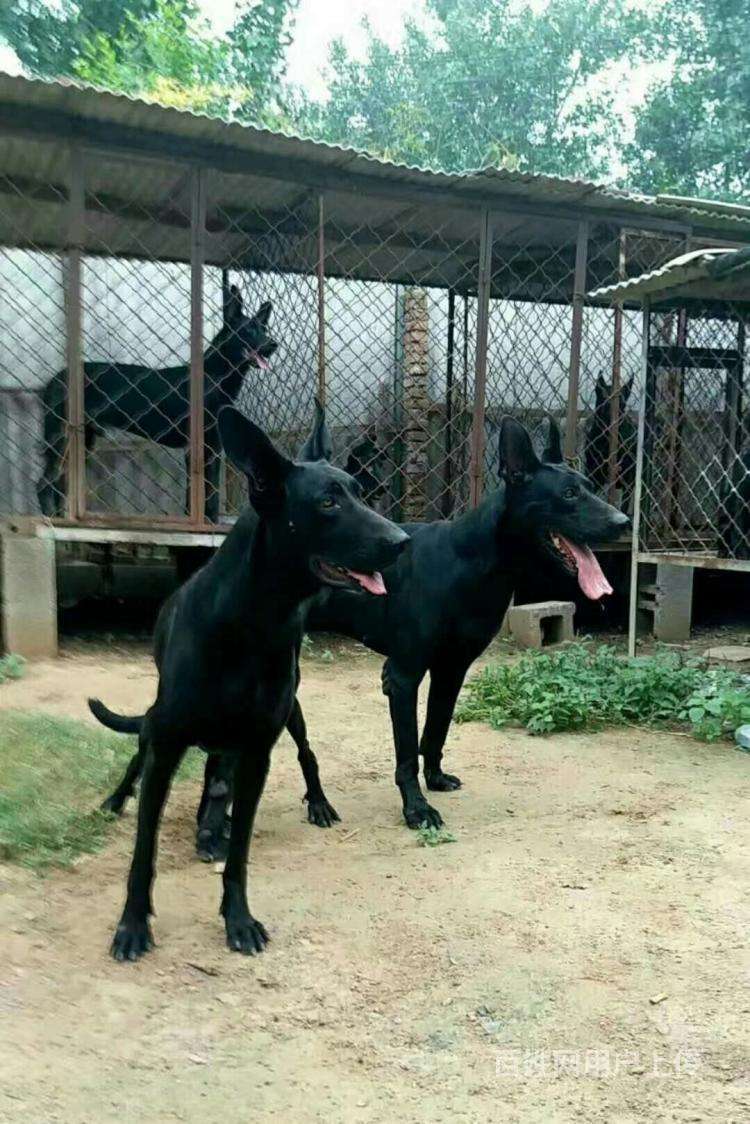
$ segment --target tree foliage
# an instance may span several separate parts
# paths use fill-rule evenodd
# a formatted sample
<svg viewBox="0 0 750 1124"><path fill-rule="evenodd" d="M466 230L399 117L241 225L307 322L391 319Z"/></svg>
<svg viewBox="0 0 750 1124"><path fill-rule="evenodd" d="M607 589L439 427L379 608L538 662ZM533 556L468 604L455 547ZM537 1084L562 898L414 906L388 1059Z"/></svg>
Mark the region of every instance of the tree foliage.
<svg viewBox="0 0 750 1124"><path fill-rule="evenodd" d="M611 86L602 77L614 64L643 57L653 48L650 17L624 0L551 0L542 6L503 0L426 0L429 23L426 28L407 21L402 44L394 49L370 32L365 61L352 57L341 42L333 44L329 101L302 104L299 116L306 131L415 164L461 170L489 163L548 173L598 175L608 172L614 140L620 135L621 123Z"/></svg>
<svg viewBox="0 0 750 1124"><path fill-rule="evenodd" d="M671 77L653 87L637 116L634 142L626 151L630 180L645 190L746 200L750 195L750 0L670 0L663 14L675 40L676 58Z"/></svg>
<svg viewBox="0 0 750 1124"><path fill-rule="evenodd" d="M65 0L56 8L37 0L11 0L10 11L0 23L0 32L29 71L46 76L67 76L133 95L150 95L162 103L242 119L279 123L280 105L274 94L282 77L296 0L244 0L238 5L235 20L226 35L218 37L193 0Z"/></svg>

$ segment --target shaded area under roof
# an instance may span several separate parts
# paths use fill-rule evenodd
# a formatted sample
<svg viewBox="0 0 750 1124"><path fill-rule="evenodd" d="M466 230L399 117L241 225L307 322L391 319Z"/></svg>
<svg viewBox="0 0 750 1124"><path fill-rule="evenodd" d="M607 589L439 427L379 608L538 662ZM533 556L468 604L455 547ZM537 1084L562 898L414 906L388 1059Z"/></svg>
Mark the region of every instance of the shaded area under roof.
<svg viewBox="0 0 750 1124"><path fill-rule="evenodd" d="M480 211L489 207L493 225L493 295L525 300L568 301L572 298L577 224L583 217L591 222L588 287L602 286L617 274L616 230L625 225L679 238L750 243L750 215L746 209L638 195L582 180L490 169L462 174L434 172L377 159L350 149L290 136L71 83L0 75L0 245L59 251L65 244L71 142L87 150L84 249L87 253L185 262L190 260L191 171L197 164L208 169L205 259L209 264L293 272L313 272L317 256L318 193L325 193L327 275L476 290ZM646 271L664 258L645 243L628 270Z"/></svg>

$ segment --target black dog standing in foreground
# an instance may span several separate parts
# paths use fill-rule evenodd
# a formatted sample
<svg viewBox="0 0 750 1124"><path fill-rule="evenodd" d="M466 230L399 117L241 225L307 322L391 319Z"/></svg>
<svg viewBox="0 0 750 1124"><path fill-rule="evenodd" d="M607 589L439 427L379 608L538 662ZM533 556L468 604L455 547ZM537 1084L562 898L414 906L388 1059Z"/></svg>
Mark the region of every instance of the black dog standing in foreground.
<svg viewBox="0 0 750 1124"><path fill-rule="evenodd" d="M157 628L156 651L159 679L156 701L141 720L119 719L121 729L137 728L144 762L136 840L124 910L113 940L112 953L117 960L136 959L152 946L149 918L158 826L172 777L188 745L231 759L234 776L234 804L221 907L229 948L245 953L261 952L268 939L264 926L250 915L246 893L246 863L253 821L265 782L272 747L292 714L298 680L297 658L302 635L305 601L325 586L366 589L377 596L386 593L379 571L391 565L409 538L406 533L361 503L355 481L326 462L300 464L286 459L259 428L229 406L219 413L218 426L226 456L246 475L253 512L246 510L210 563L194 575L163 608ZM92 709L110 725L107 709L94 702Z"/></svg>
<svg viewBox="0 0 750 1124"><path fill-rule="evenodd" d="M406 525L411 541L384 576L390 596L378 600L347 590L326 590L311 602L305 626L308 631L330 631L348 635L387 657L382 676L384 693L388 695L396 754L396 783L401 793L407 826L442 825L440 813L427 802L419 783L419 755L423 758L426 789L448 792L460 788L460 779L442 770L443 749L459 692L468 670L498 632L519 579L544 555L568 574L575 574L583 593L593 600L613 592L588 544L615 541L629 527L629 518L592 493L585 477L562 463L559 429L552 421L547 451L540 462L525 426L506 416L500 429L501 487L486 496L477 508L452 521ZM217 858L223 853L222 824L231 793L231 774L224 773L223 795L212 801L206 786L201 802L203 817L199 830L201 852ZM429 670L430 684L425 724L420 739L416 712L419 685ZM310 752L298 706L300 721L288 727L301 755Z"/></svg>

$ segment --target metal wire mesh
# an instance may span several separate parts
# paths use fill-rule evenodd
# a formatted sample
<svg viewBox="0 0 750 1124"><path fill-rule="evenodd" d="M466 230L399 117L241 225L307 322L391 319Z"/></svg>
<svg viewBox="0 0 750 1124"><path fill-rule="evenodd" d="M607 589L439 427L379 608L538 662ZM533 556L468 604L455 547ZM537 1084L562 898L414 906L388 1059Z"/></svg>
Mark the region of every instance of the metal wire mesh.
<svg viewBox="0 0 750 1124"><path fill-rule="evenodd" d="M694 305L649 314L649 354L646 393L640 539L642 549L664 552L695 552L733 559L750 559L750 447L746 422L748 399L743 377L747 354L747 312L729 305Z"/></svg>
<svg viewBox="0 0 750 1124"><path fill-rule="evenodd" d="M344 186L323 191L242 172L192 167L166 158L129 159L108 150L74 157L71 147L10 140L0 164L0 511L87 522L200 527L233 519L246 499L244 483L223 461L215 423L219 407L231 401L268 431L285 451L296 453L311 424L313 394L324 398L337 461L359 479L368 500L395 520L412 521L449 517L464 510L483 486L493 488L499 470L498 435L501 416L512 413L528 426L541 453L550 416L566 429L566 451L614 503L632 505L642 322L637 312L584 306L585 292L660 264L683 248L678 236L627 230L611 223L502 211L376 195L366 201ZM661 398L655 415L653 480L675 499L653 504L650 541L677 542L689 526L699 537L723 518L732 525L745 454L741 437L727 453L719 406L698 403L709 384L726 397L726 383L693 377L685 367L681 421L663 438ZM716 317L705 330L715 345L730 321ZM667 481L659 482L664 441L673 448ZM481 382L483 325L487 328L485 390ZM701 474L687 462L700 449ZM726 550L739 550L729 525ZM703 321L689 319L689 338ZM83 399L76 415L77 377Z"/></svg>

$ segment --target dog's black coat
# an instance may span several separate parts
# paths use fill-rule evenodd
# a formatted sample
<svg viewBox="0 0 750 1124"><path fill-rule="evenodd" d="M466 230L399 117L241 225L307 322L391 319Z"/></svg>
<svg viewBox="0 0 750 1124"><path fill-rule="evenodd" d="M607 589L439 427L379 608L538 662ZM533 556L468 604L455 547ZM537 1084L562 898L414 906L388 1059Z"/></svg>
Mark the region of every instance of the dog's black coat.
<svg viewBox="0 0 750 1124"><path fill-rule="evenodd" d="M190 438L190 376L188 364L161 369L138 364L85 362L84 367L84 409L86 450L92 450L97 436L106 428L124 430L172 448L187 448ZM233 286L225 309L225 323L204 354L205 389L204 402L206 520L216 523L219 512L219 447L216 418L222 406L234 404L248 369L271 356L278 346L267 331L272 305L266 301L252 317L245 316L240 292ZM53 376L43 389L44 470L37 489L41 511L48 516L59 516L65 487L66 416L68 371L64 369Z"/></svg>
<svg viewBox="0 0 750 1124"><path fill-rule="evenodd" d="M353 592L327 590L310 602L305 628L347 634L387 657L383 671L383 688L389 699L396 752L396 782L401 792L407 825L441 824L439 812L428 804L419 785L419 754L423 757L427 789L444 792L460 787L460 779L442 771L442 753L457 697L468 669L496 635L520 576L542 555L566 569L549 536L554 530L579 543L611 541L628 527L628 518L591 493L584 478L561 463L559 431L553 424L544 462L536 457L528 433L520 423L506 417L501 428L502 477L499 489L486 497L476 509L451 522L407 525L411 540L396 562L384 574L388 596L376 599ZM212 764L202 802L204 819L198 848L214 857L221 857L224 814L230 796L231 774ZM426 722L420 740L417 719L417 691L424 676L429 670L430 684ZM309 752L300 711L296 723L289 726L303 762ZM131 791L135 772L113 795L117 811ZM208 784L220 784L218 806L210 798ZM311 821L325 826L326 818L310 815Z"/></svg>
<svg viewBox="0 0 750 1124"><path fill-rule="evenodd" d="M604 491L608 485L608 469L610 446L610 432L612 425L612 408L614 397L612 387L607 385L600 375L597 379L595 390L595 409L585 428L584 451L584 464L587 477L596 490ZM622 492L622 504L626 511L631 503L635 482L637 439L637 430L627 413L627 407L633 384L631 379L621 386L619 393L619 437L617 447L616 481Z"/></svg>
<svg viewBox="0 0 750 1124"><path fill-rule="evenodd" d="M301 715L295 701L305 604L328 580L347 586L358 583L339 568L366 573L388 567L408 540L406 533L362 504L354 480L325 462L297 464L281 455L261 431L230 406L219 413L218 426L226 455L247 477L252 508L242 515L216 555L165 603L157 626L155 652L159 673L158 697L143 719L122 719L94 701L91 710L110 727L139 731L139 756L131 767L143 766L137 837L124 910L111 947L116 959L135 959L152 946L149 922L158 823L174 771L188 745L198 745L217 759L228 758L234 775L234 802L222 904L229 947L248 954L262 950L268 938L265 929L249 912L246 894L246 863L252 824L265 781L272 746L287 723L300 739L303 734L294 723ZM314 758L302 763L306 776L314 766Z"/></svg>

